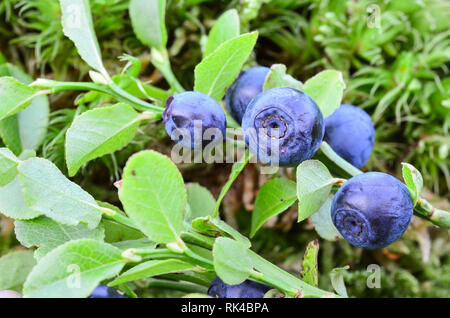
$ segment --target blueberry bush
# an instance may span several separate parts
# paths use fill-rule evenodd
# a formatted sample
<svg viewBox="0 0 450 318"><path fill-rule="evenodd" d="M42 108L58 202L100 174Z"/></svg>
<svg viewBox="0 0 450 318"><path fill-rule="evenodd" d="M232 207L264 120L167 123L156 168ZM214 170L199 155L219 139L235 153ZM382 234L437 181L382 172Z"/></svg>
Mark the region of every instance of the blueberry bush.
<svg viewBox="0 0 450 318"><path fill-rule="evenodd" d="M274 297L341 297L422 296L449 297L450 281L448 192L449 182L448 132L450 113L448 106L449 23L442 12L450 12L448 3L435 0L413 1L406 7L402 1L264 0L219 1L197 0L171 1L161 0L8 0L0 2L0 37L6 45L0 43L0 297L83 297L98 298L187 297L251 298ZM402 143L413 144L408 150L397 145Z"/></svg>

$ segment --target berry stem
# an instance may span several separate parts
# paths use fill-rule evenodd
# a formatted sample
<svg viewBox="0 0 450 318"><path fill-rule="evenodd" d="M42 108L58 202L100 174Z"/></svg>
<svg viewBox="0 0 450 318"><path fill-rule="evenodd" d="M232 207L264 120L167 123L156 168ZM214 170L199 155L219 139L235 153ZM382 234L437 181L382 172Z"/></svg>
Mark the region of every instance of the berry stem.
<svg viewBox="0 0 450 318"><path fill-rule="evenodd" d="M362 173L362 171L358 169L341 157L325 142L322 142L320 149L322 153L326 158L328 160L324 160L326 165L332 168L339 168L339 170L343 170L347 176L355 176Z"/></svg>
<svg viewBox="0 0 450 318"><path fill-rule="evenodd" d="M415 215L425 219L438 226L445 228L450 229L450 213L446 211L439 209L435 208L426 200L420 197L414 210Z"/></svg>
<svg viewBox="0 0 450 318"><path fill-rule="evenodd" d="M179 93L184 91L184 89L177 79L172 70L167 50L166 49L162 50L157 50L159 49L152 48L151 53L152 60L152 64L161 72L169 84L175 91Z"/></svg>
<svg viewBox="0 0 450 318"><path fill-rule="evenodd" d="M42 90L45 90L47 94L55 94L66 91L94 91L110 95L118 101L127 103L139 110L144 111L151 111L160 118L164 108L159 106L154 105L140 99L130 94L116 85L116 84L112 82L106 85L96 83L84 82L63 82L43 79L39 79L29 86Z"/></svg>

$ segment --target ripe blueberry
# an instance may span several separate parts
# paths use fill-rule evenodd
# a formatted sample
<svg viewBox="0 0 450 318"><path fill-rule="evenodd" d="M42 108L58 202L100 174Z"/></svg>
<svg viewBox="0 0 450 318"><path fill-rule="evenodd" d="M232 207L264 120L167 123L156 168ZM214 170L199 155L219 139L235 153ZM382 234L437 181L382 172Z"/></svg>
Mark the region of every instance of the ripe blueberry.
<svg viewBox="0 0 450 318"><path fill-rule="evenodd" d="M371 154L373 149L375 138L375 130L370 116L363 110L357 107L350 105L342 104L339 108L334 111L333 114L326 118L325 123L325 134L324 139L332 148L336 153L356 167L361 168L365 165Z"/></svg>
<svg viewBox="0 0 450 318"><path fill-rule="evenodd" d="M211 283L208 290L208 295L212 297L221 298L263 298L265 294L272 288L269 286L253 281L247 280L240 284L236 285L229 285L225 283L217 276Z"/></svg>
<svg viewBox="0 0 450 318"><path fill-rule="evenodd" d="M246 109L251 100L257 95L262 92L264 83L267 75L270 69L268 67L258 66L241 73L237 80L234 83L227 91L225 99L227 109L231 116L232 116L240 125Z"/></svg>
<svg viewBox="0 0 450 318"><path fill-rule="evenodd" d="M242 126L245 141L250 150L264 163L275 164L276 159L280 166L295 166L313 156L321 144L324 134L324 126L322 114L315 102L306 94L292 88L282 87L267 90L255 97L249 105L243 117Z"/></svg>
<svg viewBox="0 0 450 318"><path fill-rule="evenodd" d="M344 238L353 245L369 249L378 249L383 248L389 245L399 238L407 228L411 220L413 213L413 203L412 198L406 186L395 178L387 174L378 172L368 172L354 177L345 182L342 187L338 190L333 200L331 210L333 223Z"/></svg>
<svg viewBox="0 0 450 318"><path fill-rule="evenodd" d="M189 91L174 95L167 100L166 104L167 106L163 114L163 119L165 126L167 132L173 141L180 143L183 147L192 148L200 148L211 142L218 142L222 141L225 135L226 123L225 113L219 103L209 96L205 94L198 92Z"/></svg>
<svg viewBox="0 0 450 318"><path fill-rule="evenodd" d="M19 293L15 291L9 290L0 290L0 298L22 298L22 295Z"/></svg>
<svg viewBox="0 0 450 318"><path fill-rule="evenodd" d="M89 297L90 298L128 298L126 295L120 294L117 290L104 285L98 285L94 290Z"/></svg>

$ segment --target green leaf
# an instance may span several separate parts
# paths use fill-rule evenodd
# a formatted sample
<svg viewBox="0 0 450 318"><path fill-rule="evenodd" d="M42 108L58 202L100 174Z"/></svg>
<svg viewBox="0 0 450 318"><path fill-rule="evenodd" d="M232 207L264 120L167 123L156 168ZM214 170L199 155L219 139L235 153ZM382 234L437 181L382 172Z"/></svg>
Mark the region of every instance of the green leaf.
<svg viewBox="0 0 450 318"><path fill-rule="evenodd" d="M17 155L21 153L23 149L30 149L35 150L39 146L46 134L49 120L49 105L48 98L44 96L38 96L32 100L29 106L18 113L8 117L0 121L0 134L5 144ZM33 80L30 76L17 67L11 64L5 64L0 67L0 76L12 76L24 84L30 84Z"/></svg>
<svg viewBox="0 0 450 318"><path fill-rule="evenodd" d="M304 220L316 212L325 202L332 188L332 184L333 178L325 165L317 160L307 160L300 164L297 169L297 194L299 201L298 223L299 222Z"/></svg>
<svg viewBox="0 0 450 318"><path fill-rule="evenodd" d="M270 218L284 211L292 205L297 200L296 183L290 180L282 178L278 178L266 182L260 189L256 197L254 209L252 214L251 231L250 237L253 237L265 222Z"/></svg>
<svg viewBox="0 0 450 318"><path fill-rule="evenodd" d="M176 241L179 237L182 228L183 216L183 211L187 202L186 195L186 189L184 186L183 179L175 164L168 157L153 151L142 151L129 159L124 170L122 186L119 195L125 210L128 215L145 235L152 241L159 243L167 243Z"/></svg>
<svg viewBox="0 0 450 318"><path fill-rule="evenodd" d="M14 180L17 174L17 167L19 160L9 149L5 148L0 148L0 187L2 187Z"/></svg>
<svg viewBox="0 0 450 318"><path fill-rule="evenodd" d="M60 246L53 250L41 259L31 272L24 285L24 297L51 298L77 298L89 296L94 289L98 286L101 281L116 276L122 269L125 264L125 260L121 257L121 250L108 244L89 239L80 239L82 240L71 241Z"/></svg>
<svg viewBox="0 0 450 318"><path fill-rule="evenodd" d="M413 199L414 205L416 205L420 197L423 187L423 178L421 174L415 167L410 164L402 162L402 170L403 178L410 192Z"/></svg>
<svg viewBox="0 0 450 318"><path fill-rule="evenodd" d="M130 240L135 240L140 239L144 237L143 233L137 230L124 225L112 220L102 219L101 223L100 223L103 227L105 231L105 242L112 243Z"/></svg>
<svg viewBox="0 0 450 318"><path fill-rule="evenodd" d="M349 268L348 264L347 266L339 268L334 268L330 273L330 277L332 285L334 289L339 295L344 297L348 297L348 296L344 280L344 275L345 271L349 269Z"/></svg>
<svg viewBox="0 0 450 318"><path fill-rule="evenodd" d="M140 264L123 273L117 278L107 285L114 286L139 279L165 274L172 273L181 272L195 269L197 265L193 265L176 259L168 259L164 260L151 260Z"/></svg>
<svg viewBox="0 0 450 318"><path fill-rule="evenodd" d="M49 121L50 110L48 98L45 96L38 96L34 98L29 106L18 113L18 125L20 138L23 150L27 149L36 150L41 144L47 132L47 128Z"/></svg>
<svg viewBox="0 0 450 318"><path fill-rule="evenodd" d="M40 259L52 250L60 245L72 240L76 240L84 238L94 239L102 242L104 238L104 228L91 229L87 228L83 223L76 226L69 226L58 223L47 217L41 216L41 217L26 221L15 221L15 233L17 238L22 245L30 248L34 246L38 248L35 253L35 258Z"/></svg>
<svg viewBox="0 0 450 318"><path fill-rule="evenodd" d="M107 78L109 77L104 67L96 34L94 29L90 6L88 0L59 0L62 12L62 18L63 32L74 44L77 49L80 56L87 64Z"/></svg>
<svg viewBox="0 0 450 318"><path fill-rule="evenodd" d="M123 251L125 251L132 248L134 249L139 248L152 249L156 248L157 244L148 240L147 238L139 238L141 239L129 240L128 240L110 243L114 246L122 250ZM105 240L106 242L106 237Z"/></svg>
<svg viewBox="0 0 450 318"><path fill-rule="evenodd" d="M225 94L226 89L232 84L237 77L244 63L247 59L252 51L258 36L256 31L251 33L247 33L229 40L220 45L215 51L204 58L201 63L196 66L195 71L195 79L194 90L204 93L212 97L219 102Z"/></svg>
<svg viewBox="0 0 450 318"><path fill-rule="evenodd" d="M303 92L303 84L290 75L286 73L287 69L284 64L275 64L272 65L268 74L266 77L265 82L263 88L264 91L270 89L280 87L288 87L296 89Z"/></svg>
<svg viewBox="0 0 450 318"><path fill-rule="evenodd" d="M18 167L19 175L19 181L25 198L30 208L47 216L60 223L68 225L76 225L80 223L86 223L90 229L94 228L99 224L101 217L101 213L98 205L93 197L76 184L67 179L52 162L41 158L32 158L20 163Z"/></svg>
<svg viewBox="0 0 450 318"><path fill-rule="evenodd" d="M250 247L251 245L250 241L227 223L217 218L214 218L210 216L205 217L200 217L192 221L192 227L196 230L202 233L206 234L210 236L216 236L220 235L225 236L229 236L241 243L246 247Z"/></svg>
<svg viewBox="0 0 450 318"><path fill-rule="evenodd" d="M129 11L133 29L138 39L144 44L150 47L153 47L159 50L165 49L167 41L167 33L165 25L165 12L166 0L131 0L129 8Z"/></svg>
<svg viewBox="0 0 450 318"><path fill-rule="evenodd" d="M139 126L139 115L131 106L121 103L113 106L100 108L88 111L75 118L71 126L67 131L66 136L65 148L66 152L66 160L70 176L75 175L81 166L88 161L119 150L126 146L135 136Z"/></svg>
<svg viewBox="0 0 450 318"><path fill-rule="evenodd" d="M220 237L216 239L213 247L214 267L217 274L226 284L234 285L244 282L249 276L253 270L253 265L247 247L241 243L229 238Z"/></svg>
<svg viewBox="0 0 450 318"><path fill-rule="evenodd" d="M32 219L42 214L40 211L36 211L29 207L26 201L21 188L18 178L16 177L15 179L6 185L0 188L0 212L6 216L18 220L23 220Z"/></svg>
<svg viewBox="0 0 450 318"><path fill-rule="evenodd" d="M188 208L185 219L189 222L196 218L206 216L212 216L216 203L215 199L209 191L209 190L203 187L196 183L186 184Z"/></svg>
<svg viewBox="0 0 450 318"><path fill-rule="evenodd" d="M317 233L318 233L321 238L331 241L335 241L341 237L340 233L338 231L334 225L332 221L331 214L331 207L334 195L330 194L323 205L319 209L318 211L311 216L311 220Z"/></svg>
<svg viewBox="0 0 450 318"><path fill-rule="evenodd" d="M269 284L273 284L281 287L288 291L294 291L293 297L296 293L303 297L321 297L326 295L326 292L316 287L307 284L298 278L289 273L282 270L278 267L272 264L251 250L249 253L253 264L255 269L256 270L262 273L264 273L264 277Z"/></svg>
<svg viewBox="0 0 450 318"><path fill-rule="evenodd" d="M205 49L204 56L205 57L213 52L223 43L235 37L239 36L240 32L240 22L238 13L236 9L231 9L224 12L217 20L211 30L209 34Z"/></svg>
<svg viewBox="0 0 450 318"><path fill-rule="evenodd" d="M318 260L319 244L318 240L314 240L309 243L307 247L303 258L302 265L301 277L304 282L313 286L318 286Z"/></svg>
<svg viewBox="0 0 450 318"><path fill-rule="evenodd" d="M35 89L31 88L12 77L1 77L0 80L0 120L1 120L18 112L27 107L38 94Z"/></svg>
<svg viewBox="0 0 450 318"><path fill-rule="evenodd" d="M246 150L243 160L240 160L234 163L233 163L231 172L230 173L229 177L226 183L223 187L220 193L213 213L213 217L218 217L219 211L220 206L223 199L232 185L239 175L243 170L248 163L250 159L253 156L248 152L250 151Z"/></svg>
<svg viewBox="0 0 450 318"><path fill-rule="evenodd" d="M5 255L0 258L0 290L14 290L20 292L22 291L22 286L31 270L35 266L36 262L33 256L33 251L29 250L24 251L18 251L9 253Z"/></svg>
<svg viewBox="0 0 450 318"><path fill-rule="evenodd" d="M3 142L15 155L19 155L22 151L22 143L20 135L18 118L18 114L14 114L14 115L7 117L0 121L0 135Z"/></svg>
<svg viewBox="0 0 450 318"><path fill-rule="evenodd" d="M333 70L326 70L321 72L312 78L305 82L303 91L313 99L319 107L324 117L325 118L332 114L340 105L342 100L344 90L346 86L341 72Z"/></svg>

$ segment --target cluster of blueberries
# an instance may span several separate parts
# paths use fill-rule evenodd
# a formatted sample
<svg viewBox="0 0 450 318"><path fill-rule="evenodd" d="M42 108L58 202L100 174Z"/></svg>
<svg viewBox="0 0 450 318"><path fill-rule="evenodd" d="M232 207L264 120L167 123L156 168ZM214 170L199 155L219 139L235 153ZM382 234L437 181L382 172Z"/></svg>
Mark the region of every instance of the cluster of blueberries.
<svg viewBox="0 0 450 318"><path fill-rule="evenodd" d="M277 163L281 166L296 166L303 161L311 158L317 151L322 141L326 141L337 154L356 167L361 168L366 164L372 152L375 138L375 130L370 116L360 108L350 105L343 104L324 120L322 113L316 103L306 94L295 89L286 87L276 88L263 91L263 86L270 69L261 65L243 72L227 91L225 99L228 112L242 127L245 142L250 150L264 163L271 163L272 144L276 142L278 149ZM385 173L368 172L349 179L337 192L332 203L332 219L334 224L344 238L355 246L371 249L378 249L386 247L400 237L409 225L413 212L413 203L411 195L405 185L395 178ZM216 100L199 92L185 92L169 98L163 117L168 135L173 136L173 131L180 128L189 131L194 138L194 120L202 120L204 130L215 127L225 137L226 119L224 111ZM193 147L199 142L192 141L182 146ZM183 140L171 137L175 141L183 144Z"/></svg>
<svg viewBox="0 0 450 318"><path fill-rule="evenodd" d="M250 150L262 161L271 162L265 157L272 149L272 143L276 140L279 151L277 160L280 166L295 166L303 161L312 158L324 139L334 151L357 168L362 168L370 157L374 145L375 131L370 116L360 108L343 104L324 120L322 113L314 101L306 94L295 89L285 87L269 89L263 92L263 85L270 68L258 66L242 73L228 90L225 99L228 112L242 127L245 141ZM386 247L399 238L409 225L413 212L413 200L407 188L399 180L385 173L369 172L355 176L343 184L337 192L332 203L331 214L333 223L344 238L353 245L369 249L378 249ZM219 132L223 137L226 133L226 115L218 102L203 93L190 91L174 95L167 100L167 106L163 114L166 130L173 140L185 147L203 146L220 138L216 135L205 142L202 137L204 132L212 128ZM262 298L272 287L248 280L238 285L228 285L217 276L211 283L208 292L211 297L228 298ZM127 298L116 290L100 284L89 298ZM178 137L173 132L182 128L191 135L189 140ZM195 135L195 121L201 122L201 141ZM256 130L264 133L254 134Z"/></svg>
<svg viewBox="0 0 450 318"><path fill-rule="evenodd" d="M354 106L343 104L330 116L325 121L316 103L306 94L295 89L286 87L274 88L263 92L263 86L270 69L259 65L241 73L237 80L227 91L225 99L227 109L229 113L237 123L241 124L245 141L251 151L257 155L262 162L270 163L263 157L271 152L271 144L276 140L279 148L278 161L279 166L296 166L314 155L323 140L327 142L339 155L358 168L362 168L370 157L374 145L375 131L370 116L362 110ZM203 140L204 133L209 129L213 129L221 133L221 137L225 136L227 123L225 112L216 100L200 92L188 91L171 97L166 101L167 106L163 115L166 131L172 139L185 147L192 148L214 142L216 136L208 140ZM201 131L195 135L195 122L201 123ZM190 138L184 139L182 134L174 133L177 131L187 131Z"/></svg>

